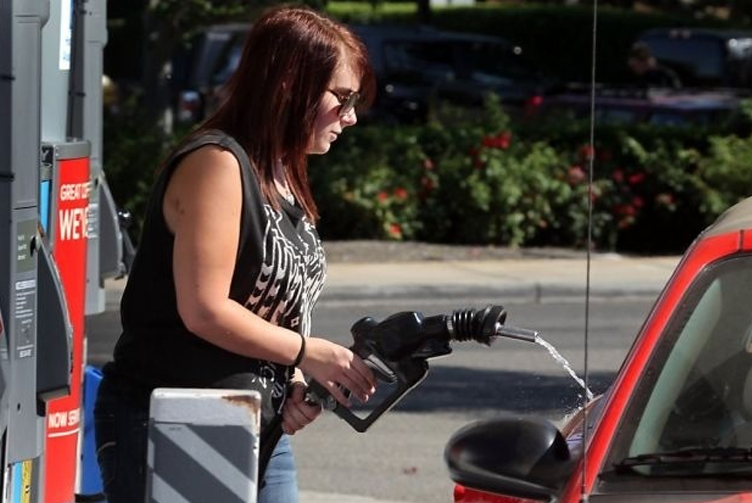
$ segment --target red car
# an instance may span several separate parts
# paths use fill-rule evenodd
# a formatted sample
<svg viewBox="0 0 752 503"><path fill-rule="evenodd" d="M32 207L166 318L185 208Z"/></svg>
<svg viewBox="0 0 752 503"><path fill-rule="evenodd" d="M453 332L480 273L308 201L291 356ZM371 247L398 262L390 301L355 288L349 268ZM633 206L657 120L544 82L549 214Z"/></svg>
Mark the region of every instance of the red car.
<svg viewBox="0 0 752 503"><path fill-rule="evenodd" d="M470 424L453 435L444 452L451 477L456 483L454 499L456 503L519 503L542 502L573 503L677 502L734 503L752 502L752 197L731 208L691 244L647 317L611 388L560 428L545 419L508 416Z"/></svg>

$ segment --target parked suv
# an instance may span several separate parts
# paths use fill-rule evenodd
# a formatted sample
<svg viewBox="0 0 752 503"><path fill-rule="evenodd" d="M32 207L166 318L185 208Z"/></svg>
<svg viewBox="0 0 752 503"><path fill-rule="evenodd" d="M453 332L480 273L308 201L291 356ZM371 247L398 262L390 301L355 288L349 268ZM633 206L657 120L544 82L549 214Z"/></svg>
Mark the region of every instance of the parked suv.
<svg viewBox="0 0 752 503"><path fill-rule="evenodd" d="M649 30L641 34L637 40L647 45L657 60L677 71L684 87L728 87L749 89L752 85L752 32L730 30L687 28L662 28Z"/></svg>
<svg viewBox="0 0 752 503"><path fill-rule="evenodd" d="M551 84L524 56L522 49L505 38L463 33L442 31L430 27L414 26L356 26L352 28L366 44L377 78L379 90L372 114L376 118L400 122L424 120L432 104L444 101L463 106L479 106L488 92L495 92L510 111L519 111L528 106L536 106L540 101L540 97Z"/></svg>
<svg viewBox="0 0 752 503"><path fill-rule="evenodd" d="M589 118L594 104L594 117L597 123L625 124L649 124L657 126L680 127L696 126L709 128L730 127L736 124L741 118L739 110L743 95L735 90L725 89L645 89L629 87L606 87L596 88L593 94L588 88L572 88L546 99L539 108L539 118L550 120L572 120Z"/></svg>
<svg viewBox="0 0 752 503"><path fill-rule="evenodd" d="M191 124L202 120L207 112L216 108L217 91L229 78L237 67L246 35L251 27L248 23L231 24L215 25L208 27L192 40L189 46L174 56L172 79L173 103L176 119L179 123Z"/></svg>
<svg viewBox="0 0 752 503"><path fill-rule="evenodd" d="M497 93L505 106L517 110L539 103L539 95L546 89L546 80L523 57L521 48L503 38L442 31L427 27L391 26L355 26L351 28L365 43L376 74L379 87L375 105L363 118L393 122L407 122L424 120L432 103L446 101L465 106L480 105L484 95L490 91ZM176 56L173 65L173 85L176 121L184 124L197 122L217 106L217 91L233 73L239 62L245 35L251 27L247 24L209 26L194 40L189 49Z"/></svg>

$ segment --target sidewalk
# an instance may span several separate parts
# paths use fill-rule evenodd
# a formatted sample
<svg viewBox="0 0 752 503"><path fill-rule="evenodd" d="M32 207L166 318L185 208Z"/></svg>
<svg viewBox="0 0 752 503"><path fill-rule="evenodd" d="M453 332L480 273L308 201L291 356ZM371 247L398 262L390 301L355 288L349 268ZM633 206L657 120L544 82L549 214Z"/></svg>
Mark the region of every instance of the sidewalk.
<svg viewBox="0 0 752 503"><path fill-rule="evenodd" d="M585 258L537 258L531 259L374 263L334 263L329 266L327 283L322 294L322 300L364 300L370 298L423 298L439 295L462 296L513 296L517 299L535 301L584 297L587 288L588 266ZM680 257L631 258L612 254L591 256L589 276L591 297L654 296L660 291L678 263Z"/></svg>
<svg viewBox="0 0 752 503"><path fill-rule="evenodd" d="M389 298L394 299L427 298L435 296L476 297L513 297L517 300L538 301L584 298L587 288L588 266L584 255L576 258L519 258L484 260L444 260L389 262L335 262L329 264L327 281L321 297L322 301L352 301ZM642 297L656 297L678 263L680 257L629 257L613 254L596 254L591 256L589 275L590 282L589 291L591 298ZM107 300L110 305L118 302L125 284L124 279L106 281Z"/></svg>

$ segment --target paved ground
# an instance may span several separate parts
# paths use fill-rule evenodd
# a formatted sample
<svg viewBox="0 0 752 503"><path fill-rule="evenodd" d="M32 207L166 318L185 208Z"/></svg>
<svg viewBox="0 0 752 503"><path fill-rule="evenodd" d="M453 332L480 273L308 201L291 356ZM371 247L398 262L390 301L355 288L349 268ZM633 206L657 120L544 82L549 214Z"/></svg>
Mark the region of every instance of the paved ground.
<svg viewBox="0 0 752 503"><path fill-rule="evenodd" d="M474 246L455 246L389 242L353 241L325 243L329 265L327 282L321 297L329 299L365 300L376 297L409 298L424 298L439 294L457 296L515 296L531 300L593 296L656 296L679 261L679 256L640 257L609 253L591 253L589 259L585 252L562 249L515 249ZM116 302L125 283L124 279L107 281L109 301Z"/></svg>
<svg viewBox="0 0 752 503"><path fill-rule="evenodd" d="M325 243L329 263L328 278L322 297L332 301L376 298L428 298L438 294L458 297L498 296L505 299L512 295L530 300L544 301L559 298L571 298L631 296L656 297L680 260L677 256L655 257L628 256L610 253L592 253L589 258L583 251L555 249L514 249L473 246L454 246L406 243L351 241ZM300 503L399 503L356 496L302 491ZM108 305L116 307L125 279L107 281Z"/></svg>
<svg viewBox="0 0 752 503"><path fill-rule="evenodd" d="M562 249L513 249L486 247L431 245L422 243L354 242L325 243L329 264L328 278L322 297L331 300L340 298L349 300L379 297L406 298L429 298L435 295L449 295L457 297L497 296L540 301L567 298L630 296L656 296L679 261L677 256L644 257L623 255L612 253L591 253Z"/></svg>

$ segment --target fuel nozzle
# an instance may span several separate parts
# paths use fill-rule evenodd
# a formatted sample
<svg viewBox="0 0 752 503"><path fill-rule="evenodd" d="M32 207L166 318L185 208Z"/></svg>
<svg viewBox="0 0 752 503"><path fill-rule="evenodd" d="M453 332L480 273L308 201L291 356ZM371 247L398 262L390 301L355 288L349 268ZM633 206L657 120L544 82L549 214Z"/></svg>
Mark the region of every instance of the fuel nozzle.
<svg viewBox="0 0 752 503"><path fill-rule="evenodd" d="M453 340L461 341L472 340L488 345L497 337L505 337L535 343L538 338L538 332L533 330L505 325L507 314L504 308L498 305L490 305L481 310L472 309L456 310L447 318L447 328Z"/></svg>
<svg viewBox="0 0 752 503"><path fill-rule="evenodd" d="M511 338L526 342L536 343L539 338L538 332L534 330L499 324L497 327L497 336Z"/></svg>
<svg viewBox="0 0 752 503"><path fill-rule="evenodd" d="M390 384L391 393L373 407L365 417L360 417L347 407L335 401L324 386L314 380L310 383L307 399L331 409L357 431L364 432L383 414L389 410L424 379L429 369L428 359L447 355L452 352L451 341L475 341L488 346L496 337L506 337L529 342L537 342L537 332L522 328L505 326L506 312L502 306L490 305L483 309L458 309L449 314L443 314L426 317L421 313L408 311L396 313L381 321L377 321L370 317L362 318L351 327L354 343L350 349L361 357L380 380Z"/></svg>

